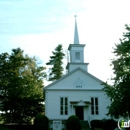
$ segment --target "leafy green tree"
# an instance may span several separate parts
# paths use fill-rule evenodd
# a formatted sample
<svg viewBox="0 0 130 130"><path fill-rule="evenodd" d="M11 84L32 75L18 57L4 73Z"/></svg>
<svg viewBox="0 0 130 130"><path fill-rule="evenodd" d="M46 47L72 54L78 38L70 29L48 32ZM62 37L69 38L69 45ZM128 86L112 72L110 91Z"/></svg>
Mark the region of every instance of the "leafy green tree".
<svg viewBox="0 0 130 130"><path fill-rule="evenodd" d="M51 65L52 67L51 68L51 72L49 74L49 81L52 81L57 80L62 77L63 73L63 67L62 66L63 62L62 61L65 55L63 52L62 44L59 44L55 49L55 51L52 51L53 56L50 56L50 58L49 62L46 63L46 65Z"/></svg>
<svg viewBox="0 0 130 130"><path fill-rule="evenodd" d="M127 32L123 33L123 37L124 38L120 39L120 43L116 44L114 50L115 58L113 58L111 64L113 67L114 75L115 75L111 80L113 81L113 85L108 85L106 81L104 89L106 93L111 100L111 103L109 107L108 105L108 114L112 116L117 117L117 118L121 116L125 117L129 117L130 115L130 102L129 104L130 98L130 27L129 25L125 25L126 29L126 31Z"/></svg>
<svg viewBox="0 0 130 130"><path fill-rule="evenodd" d="M15 49L13 49L11 54L6 53L2 53L0 56L0 88L1 94L0 92L1 102L0 109L1 111L5 111L5 114L6 122L19 122L26 121L30 118L35 116L37 113L40 107L41 107L39 103L42 99L43 102L43 89L44 83L43 85L43 80L46 76L45 71L44 73L45 67L38 65L37 60L35 57L31 58L27 55L24 55L23 51L19 48Z"/></svg>

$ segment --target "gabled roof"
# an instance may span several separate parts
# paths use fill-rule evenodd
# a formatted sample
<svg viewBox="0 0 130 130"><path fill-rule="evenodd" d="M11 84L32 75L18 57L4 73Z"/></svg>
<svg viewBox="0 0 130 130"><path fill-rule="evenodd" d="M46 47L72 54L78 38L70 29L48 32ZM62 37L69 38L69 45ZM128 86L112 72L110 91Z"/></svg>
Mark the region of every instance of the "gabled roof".
<svg viewBox="0 0 130 130"><path fill-rule="evenodd" d="M103 83L103 81L94 76L86 71L79 67L75 69L69 73L65 75L58 80L50 84L45 87L44 88L45 91L47 89L59 82L71 75L78 71L80 71L85 74L98 81L99 82Z"/></svg>

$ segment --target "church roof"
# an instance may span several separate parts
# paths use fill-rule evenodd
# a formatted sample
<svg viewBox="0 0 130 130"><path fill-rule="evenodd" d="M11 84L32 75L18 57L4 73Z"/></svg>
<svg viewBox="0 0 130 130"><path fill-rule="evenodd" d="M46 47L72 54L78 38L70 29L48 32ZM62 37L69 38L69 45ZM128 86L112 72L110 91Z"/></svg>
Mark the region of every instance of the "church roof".
<svg viewBox="0 0 130 130"><path fill-rule="evenodd" d="M104 82L91 74L79 67L75 69L62 77L58 80L57 80L43 88L45 89L45 90L50 87L54 85L59 82L60 82L64 79L78 71L80 71L87 75L91 77L99 82L104 83Z"/></svg>
<svg viewBox="0 0 130 130"><path fill-rule="evenodd" d="M85 47L85 44L69 44L68 50L70 51L72 47Z"/></svg>

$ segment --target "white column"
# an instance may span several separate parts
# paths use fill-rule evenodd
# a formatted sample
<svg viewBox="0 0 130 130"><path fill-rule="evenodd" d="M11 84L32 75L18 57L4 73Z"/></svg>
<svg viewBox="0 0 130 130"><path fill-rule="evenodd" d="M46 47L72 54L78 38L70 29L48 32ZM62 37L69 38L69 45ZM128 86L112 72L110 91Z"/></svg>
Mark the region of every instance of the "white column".
<svg viewBox="0 0 130 130"><path fill-rule="evenodd" d="M72 106L72 110L71 114L73 115L73 104Z"/></svg>

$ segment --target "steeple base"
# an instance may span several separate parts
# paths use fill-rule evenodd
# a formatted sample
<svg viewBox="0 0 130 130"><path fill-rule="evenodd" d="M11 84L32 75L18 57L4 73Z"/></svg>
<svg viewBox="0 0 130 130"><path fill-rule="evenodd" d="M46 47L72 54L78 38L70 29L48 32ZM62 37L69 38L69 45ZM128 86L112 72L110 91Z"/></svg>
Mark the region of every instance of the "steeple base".
<svg viewBox="0 0 130 130"><path fill-rule="evenodd" d="M79 67L84 70L87 71L88 71L87 68L89 63L68 63L66 67L66 68L68 71L68 73Z"/></svg>

